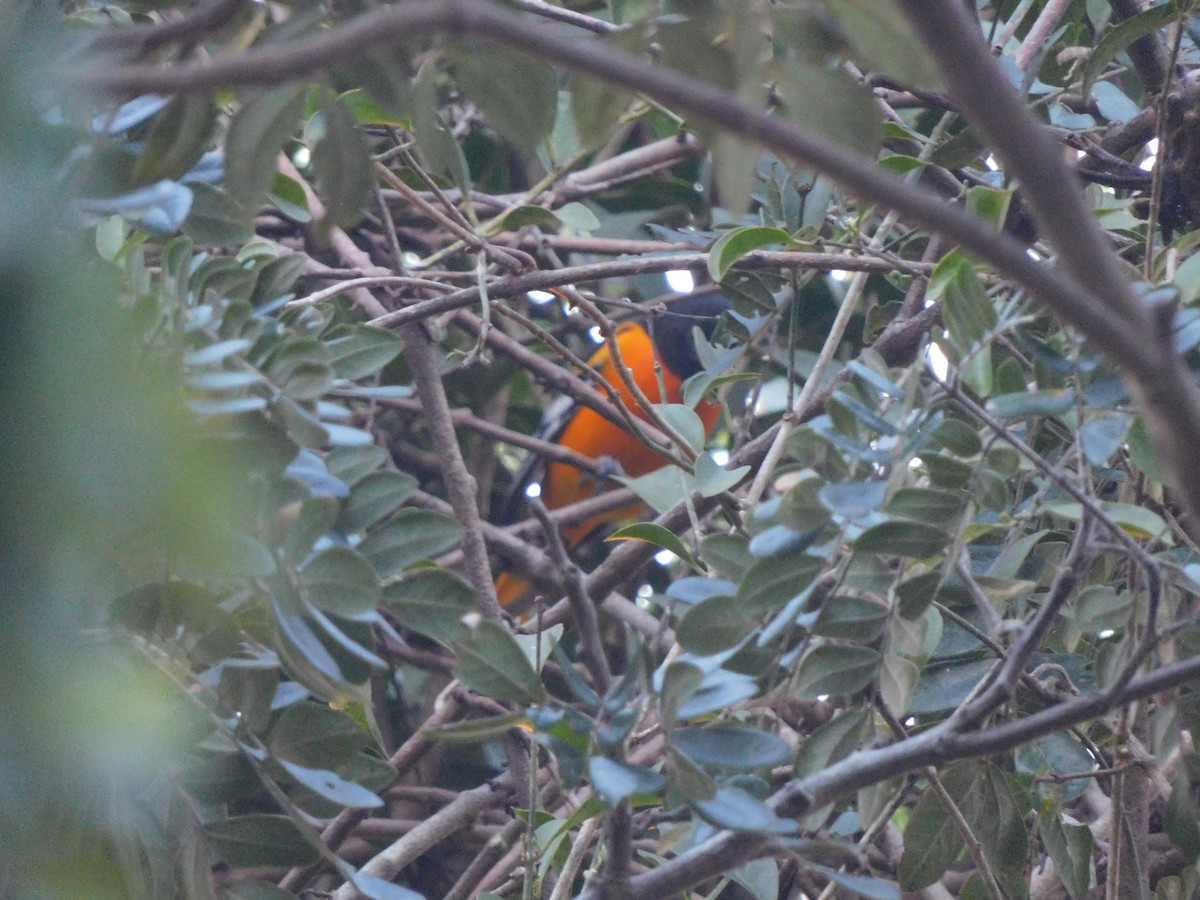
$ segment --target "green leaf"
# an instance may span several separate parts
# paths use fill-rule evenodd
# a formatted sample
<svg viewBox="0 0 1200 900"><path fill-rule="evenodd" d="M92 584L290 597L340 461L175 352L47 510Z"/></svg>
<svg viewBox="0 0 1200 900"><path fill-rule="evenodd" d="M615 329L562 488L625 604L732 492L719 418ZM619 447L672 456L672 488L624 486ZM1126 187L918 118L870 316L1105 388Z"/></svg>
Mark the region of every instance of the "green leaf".
<svg viewBox="0 0 1200 900"><path fill-rule="evenodd" d="M267 866L274 867L306 866L317 858L317 852L307 841L289 817L282 815L246 815L216 821L205 826L205 833L215 852L223 863L235 868Z"/></svg>
<svg viewBox="0 0 1200 900"><path fill-rule="evenodd" d="M529 55L513 52L493 44L482 44L466 41L453 44L450 54L454 62L456 78L468 98L474 102L497 131L518 148L527 150L535 148L551 132L557 110L557 79L553 68L544 62Z"/></svg>
<svg viewBox="0 0 1200 900"><path fill-rule="evenodd" d="M1102 501L1100 505L1104 512L1125 531L1140 541L1155 537L1170 543L1170 537L1163 519L1151 510L1132 504ZM1044 510L1072 521L1079 521L1082 514L1081 503L1046 503Z"/></svg>
<svg viewBox="0 0 1200 900"><path fill-rule="evenodd" d="M855 549L862 552L873 552L891 555L925 558L939 553L950 541L950 535L938 527L918 522L895 520L881 523L865 530L854 541Z"/></svg>
<svg viewBox="0 0 1200 900"><path fill-rule="evenodd" d="M392 470L379 470L366 475L352 486L350 498L346 503L338 522L338 529L347 534L364 531L395 511L417 487L417 480L410 475Z"/></svg>
<svg viewBox="0 0 1200 900"><path fill-rule="evenodd" d="M295 895L269 882L244 879L236 879L224 888L222 900L294 900Z"/></svg>
<svg viewBox="0 0 1200 900"><path fill-rule="evenodd" d="M312 215L309 209L307 195L302 185L296 180L280 172L276 172L268 192L268 199L277 210L295 222L305 224L311 221Z"/></svg>
<svg viewBox="0 0 1200 900"><path fill-rule="evenodd" d="M705 563L723 577L735 582L740 580L754 560L748 549L748 540L744 535L719 533L709 535L702 539L700 546L700 554Z"/></svg>
<svg viewBox="0 0 1200 900"><path fill-rule="evenodd" d="M468 190L470 183L468 165L459 144L445 127L438 113L437 66L433 58L427 58L421 65L413 82L413 129L419 152L434 175L450 175L461 189Z"/></svg>
<svg viewBox="0 0 1200 900"><path fill-rule="evenodd" d="M1092 86L1113 59L1136 41L1164 27L1179 18L1180 12L1177 3L1169 2L1148 8L1126 19L1105 33L1089 54L1082 73L1082 99L1087 102L1091 94Z"/></svg>
<svg viewBox="0 0 1200 900"><path fill-rule="evenodd" d="M602 756L596 756L589 761L588 768L589 778L597 795L608 808L614 808L623 800L635 794L657 794L666 786L666 777L647 769L612 760Z"/></svg>
<svg viewBox="0 0 1200 900"><path fill-rule="evenodd" d="M1164 810L1164 828L1171 840L1183 853L1186 859L1196 859L1200 854L1200 811L1194 798L1192 786L1185 767L1181 766L1172 783L1172 789Z"/></svg>
<svg viewBox="0 0 1200 900"><path fill-rule="evenodd" d="M755 678L725 670L719 670L706 676L700 688L679 707L678 717L682 719L690 719L708 714L719 710L727 711L736 704L757 695L759 688Z"/></svg>
<svg viewBox="0 0 1200 900"><path fill-rule="evenodd" d="M585 148L600 147L613 133L618 126L621 115L632 100L631 94L618 90L602 82L573 74L570 85L571 97L571 111L580 143Z"/></svg>
<svg viewBox="0 0 1200 900"><path fill-rule="evenodd" d="M904 832L904 850L897 873L899 884L903 891L919 891L936 882L955 861L964 849L963 839L953 820L935 791L928 789L922 793L913 809ZM964 796L974 779L977 764L969 762L950 767L942 775L943 784L953 798Z"/></svg>
<svg viewBox="0 0 1200 900"><path fill-rule="evenodd" d="M236 198L246 219L253 215L273 181L277 166L277 158L285 140L296 130L308 90L307 84L292 83L266 90L249 100L235 113L225 141L226 158L225 187L230 197Z"/></svg>
<svg viewBox="0 0 1200 900"><path fill-rule="evenodd" d="M514 728L528 724L529 716L523 711L503 715L474 719L434 728L426 728L423 732L429 739L445 743L481 743L498 739Z"/></svg>
<svg viewBox="0 0 1200 900"><path fill-rule="evenodd" d="M780 818L763 802L740 788L728 786L719 788L711 800L691 800L691 805L703 819L717 827L737 831L764 832L783 834L793 834L798 829L795 821Z"/></svg>
<svg viewBox="0 0 1200 900"><path fill-rule="evenodd" d="M708 270L713 281L721 281L736 262L748 254L763 247L780 245L789 246L793 243L791 235L783 229L763 226L745 226L728 230L713 244L708 255Z"/></svg>
<svg viewBox="0 0 1200 900"><path fill-rule="evenodd" d="M824 565L823 561L800 551L784 555L758 559L746 572L738 588L737 598L751 613L756 614L781 608L790 600L804 590L817 576Z"/></svg>
<svg viewBox="0 0 1200 900"><path fill-rule="evenodd" d="M1072 900L1082 900L1087 895L1091 881L1091 864L1093 856L1093 838L1089 826L1062 822L1056 813L1041 817L1040 833L1047 852L1054 865L1055 871Z"/></svg>
<svg viewBox="0 0 1200 900"><path fill-rule="evenodd" d="M940 74L930 54L926 52L905 18L894 5L868 0L826 0L825 6L842 22L845 35L872 69L889 76L905 86L921 91L940 93L944 88Z"/></svg>
<svg viewBox="0 0 1200 900"><path fill-rule="evenodd" d="M319 608L351 620L363 620L373 617L374 609L380 599L380 583L374 569L363 555L347 547L333 547L322 551L306 562L300 573L300 593L305 600Z"/></svg>
<svg viewBox="0 0 1200 900"><path fill-rule="evenodd" d="M678 729L670 733L670 740L677 749L698 765L735 770L745 770L783 765L792 761L794 754L792 747L780 737L757 729L728 725L719 725L714 727Z"/></svg>
<svg viewBox="0 0 1200 900"><path fill-rule="evenodd" d="M1003 421L1032 416L1060 416L1070 411L1075 407L1076 399L1073 391L1062 389L1028 391L1012 394L994 396L987 401L986 408L995 417Z"/></svg>
<svg viewBox="0 0 1200 900"><path fill-rule="evenodd" d="M842 890L865 900L901 900L901 893L895 884L872 876L860 875L849 875L827 866L813 865L809 867L820 872L839 886Z"/></svg>
<svg viewBox="0 0 1200 900"><path fill-rule="evenodd" d="M969 187L966 193L967 207L969 211L998 229L1003 228L1008 212L1012 197L1015 192L1013 189L998 189L980 185Z"/></svg>
<svg viewBox="0 0 1200 900"><path fill-rule="evenodd" d="M133 180L135 185L147 185L164 179L177 181L198 161L205 151L216 119L216 111L210 94L201 92L178 95L156 116L134 171Z"/></svg>
<svg viewBox="0 0 1200 900"><path fill-rule="evenodd" d="M965 498L959 493L930 488L912 487L901 487L883 509L889 516L900 517L933 526L943 526L957 521L961 515L965 504Z"/></svg>
<svg viewBox="0 0 1200 900"><path fill-rule="evenodd" d="M366 325L353 326L348 334L323 342L329 354L329 360L339 378L354 380L376 373L399 355L402 347L399 338L392 332Z"/></svg>
<svg viewBox="0 0 1200 900"><path fill-rule="evenodd" d="M741 482L750 471L750 466L744 465L731 470L726 470L718 464L710 453L702 453L697 457L695 465L695 482L696 490L702 497L709 498L729 490Z"/></svg>
<svg viewBox="0 0 1200 900"><path fill-rule="evenodd" d="M977 430L961 419L945 418L937 428L934 434L935 439L943 445L949 451L959 457L970 458L982 452L983 446Z"/></svg>
<svg viewBox="0 0 1200 900"><path fill-rule="evenodd" d="M669 663L664 673L659 698L662 720L667 725L673 725L679 717L679 710L684 703L695 694L705 679L705 673L698 667L690 663L678 660Z"/></svg>
<svg viewBox="0 0 1200 900"><path fill-rule="evenodd" d="M925 666L909 704L908 711L909 715L924 715L944 712L956 707L974 688L991 667L991 661L984 659Z"/></svg>
<svg viewBox="0 0 1200 900"><path fill-rule="evenodd" d="M331 451L326 458L326 464L331 474L352 488L366 476L380 467L387 459L387 452L374 444L362 447L342 447Z"/></svg>
<svg viewBox="0 0 1200 900"><path fill-rule="evenodd" d="M336 711L327 705L311 702L292 704L282 711L270 732L267 743L273 757L316 769L341 769L369 742L369 736L344 713Z"/></svg>
<svg viewBox="0 0 1200 900"><path fill-rule="evenodd" d="M459 577L440 569L416 569L383 589L382 605L394 614L403 626L445 643L459 635L462 629L461 618L475 607L476 600L473 588Z"/></svg>
<svg viewBox="0 0 1200 900"><path fill-rule="evenodd" d="M843 712L814 730L805 739L801 746L796 763L796 776L801 778L815 773L845 758L858 747L869 719L869 712L860 706Z"/></svg>
<svg viewBox="0 0 1200 900"><path fill-rule="evenodd" d="M886 498L888 487L886 479L824 484L819 490L819 499L827 509L846 520L856 520L866 518L879 509Z"/></svg>
<svg viewBox="0 0 1200 900"><path fill-rule="evenodd" d="M352 114L340 100L327 91L322 91L319 105L325 131L312 151L312 162L316 175L318 193L325 202L327 222L347 229L361 220L363 210L371 203L375 185L373 166L366 141Z"/></svg>
<svg viewBox="0 0 1200 900"><path fill-rule="evenodd" d="M454 520L440 513L429 510L402 508L388 523L371 530L367 537L357 548L373 565L381 578L399 574L405 569L418 562L436 557L453 549L462 539L462 529Z"/></svg>
<svg viewBox="0 0 1200 900"><path fill-rule="evenodd" d="M855 595L835 595L824 602L813 628L814 633L826 637L851 640L863 643L873 642L881 635L888 619L888 609L884 604Z"/></svg>
<svg viewBox="0 0 1200 900"><path fill-rule="evenodd" d="M317 795L344 807L364 809L372 809L381 807L385 804L375 793L353 782L346 780L331 770L309 768L282 760L277 761L293 779Z"/></svg>
<svg viewBox="0 0 1200 900"><path fill-rule="evenodd" d="M1129 428L1130 422L1127 417L1118 415L1097 417L1084 424L1079 430L1080 445L1088 462L1095 466L1105 466L1121 445Z"/></svg>
<svg viewBox="0 0 1200 900"><path fill-rule="evenodd" d="M1082 744L1067 732L1056 732L1029 744L1022 745L1014 754L1015 772L1037 776L1049 774L1060 775L1088 773L1097 767L1097 762ZM1039 792L1044 794L1051 789L1058 794L1063 802L1068 802L1080 796L1088 787L1089 779L1085 777L1064 782L1051 788L1046 786L1039 787Z"/></svg>
<svg viewBox="0 0 1200 900"><path fill-rule="evenodd" d="M694 488L694 478L674 464L668 464L644 475L634 478L614 476L613 480L623 484L632 489L651 508L660 513L672 508L683 500Z"/></svg>
<svg viewBox="0 0 1200 900"><path fill-rule="evenodd" d="M1131 457L1139 469L1151 480L1163 483L1167 482L1167 474L1158 458L1156 449L1142 420L1136 419L1129 431L1127 441Z"/></svg>
<svg viewBox="0 0 1200 900"><path fill-rule="evenodd" d="M495 622L483 620L451 643L459 662L453 673L465 684L480 693L495 699L528 705L544 702L545 689L522 649L507 629Z"/></svg>
<svg viewBox="0 0 1200 900"><path fill-rule="evenodd" d="M732 596L714 596L700 602L688 609L676 630L677 640L684 649L702 656L712 655L736 646L749 636L757 623L756 618L741 601Z"/></svg>
<svg viewBox="0 0 1200 900"><path fill-rule="evenodd" d="M802 659L796 677L796 695L804 699L829 694L851 694L866 686L874 677L882 661L879 652L869 647L826 644L812 648Z"/></svg>
<svg viewBox="0 0 1200 900"><path fill-rule="evenodd" d="M881 119L871 91L838 69L790 61L786 66L778 65L769 70L782 103L780 111L786 120L814 130L850 151L874 159L881 143L883 131Z"/></svg>
<svg viewBox="0 0 1200 900"><path fill-rule="evenodd" d="M634 540L651 544L674 554L694 568L699 569L699 564L695 561L687 547L675 534L662 526L651 522L637 522L624 527L613 533L607 540L612 541Z"/></svg>

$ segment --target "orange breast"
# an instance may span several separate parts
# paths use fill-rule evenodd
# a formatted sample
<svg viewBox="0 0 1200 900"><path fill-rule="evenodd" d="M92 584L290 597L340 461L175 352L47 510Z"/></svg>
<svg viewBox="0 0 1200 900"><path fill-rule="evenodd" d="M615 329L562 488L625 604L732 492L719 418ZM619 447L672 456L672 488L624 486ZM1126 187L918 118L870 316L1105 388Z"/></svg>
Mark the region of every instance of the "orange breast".
<svg viewBox="0 0 1200 900"><path fill-rule="evenodd" d="M653 452L627 431L588 408L580 408L565 427L558 442L590 458L614 461L626 475L634 477L646 474L666 464L664 458ZM617 338L621 356L643 394L653 403L680 403L681 380L665 368L661 375L667 397L662 398L654 363L654 348L649 334L639 323L625 323L618 329ZM553 463L548 468L542 483L541 501L551 510L583 500L609 488L590 475L567 463ZM622 380L605 345L588 361L620 394L625 405L644 421L647 417ZM565 529L567 542L573 546L602 524L636 515L638 506L617 510ZM713 427L720 411L714 403L702 402L696 410L704 424L706 434Z"/></svg>

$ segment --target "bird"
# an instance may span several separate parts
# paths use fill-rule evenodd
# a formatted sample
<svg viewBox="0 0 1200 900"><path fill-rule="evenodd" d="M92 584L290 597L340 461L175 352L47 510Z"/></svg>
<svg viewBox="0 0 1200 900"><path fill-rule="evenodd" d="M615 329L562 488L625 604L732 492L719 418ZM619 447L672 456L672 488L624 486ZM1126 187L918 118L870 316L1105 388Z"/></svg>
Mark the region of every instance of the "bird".
<svg viewBox="0 0 1200 900"><path fill-rule="evenodd" d="M642 393L653 403L680 403L683 382L703 369L696 347L693 329L697 327L710 339L721 315L732 307L726 297L716 292L688 294L670 303L667 312L651 319L648 327L637 321L625 321L616 328L615 340L620 356ZM666 460L621 426L601 416L595 410L568 402L551 405L537 435L598 462L602 469L634 478L665 466ZM611 488L613 484L564 460L548 462L540 480L540 501L551 510L582 501ZM648 421L648 415L625 384L605 342L587 362L620 395L622 403L640 420ZM564 527L561 533L568 551L578 546L604 524L635 516L643 508L637 503ZM495 583L501 607L518 605L531 594L532 584L521 575L504 571ZM721 414L718 404L702 399L695 409L708 435ZM539 461L532 456L516 477L514 496L523 496ZM661 366L662 389L661 393L658 362Z"/></svg>

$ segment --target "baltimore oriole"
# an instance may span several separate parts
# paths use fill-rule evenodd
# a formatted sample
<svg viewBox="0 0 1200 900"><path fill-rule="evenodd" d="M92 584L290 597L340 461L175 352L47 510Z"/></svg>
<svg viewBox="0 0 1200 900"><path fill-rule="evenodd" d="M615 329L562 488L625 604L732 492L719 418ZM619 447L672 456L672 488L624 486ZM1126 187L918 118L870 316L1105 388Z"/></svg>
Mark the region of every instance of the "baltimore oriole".
<svg viewBox="0 0 1200 900"><path fill-rule="evenodd" d="M709 338L720 315L731 307L727 299L718 293L692 294L670 303L667 312L651 320L649 330L638 321L619 324L615 337L621 358L643 394L653 403L680 403L682 382L703 369L697 353L693 331L696 326ZM574 406L556 415L553 406L538 434L613 469L615 474L638 477L661 467L666 461L629 432L588 407ZM612 487L566 461L548 464L541 480L540 501L549 509L560 508L588 498ZM648 417L620 376L606 343L588 361L588 365L618 391L625 406L643 421ZM562 529L568 549L575 547L601 525L636 514L637 506L606 513ZM509 606L526 596L531 586L524 577L504 572L495 584L501 605ZM703 400L695 408L708 434L716 423L720 407ZM530 479L527 473L516 478L517 490L523 491ZM662 396L656 362L661 363Z"/></svg>

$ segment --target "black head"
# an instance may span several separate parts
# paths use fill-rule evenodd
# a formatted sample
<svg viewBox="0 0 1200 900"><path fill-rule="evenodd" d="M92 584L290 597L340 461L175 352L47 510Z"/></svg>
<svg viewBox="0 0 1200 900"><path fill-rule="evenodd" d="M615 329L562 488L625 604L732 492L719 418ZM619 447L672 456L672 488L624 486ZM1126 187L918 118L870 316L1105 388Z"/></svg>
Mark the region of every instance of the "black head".
<svg viewBox="0 0 1200 900"><path fill-rule="evenodd" d="M668 311L650 319L650 330L657 354L664 366L680 379L686 379L702 370L693 337L693 328L698 326L706 337L711 337L720 315L731 308L729 301L720 293L710 292L685 296L668 304Z"/></svg>

